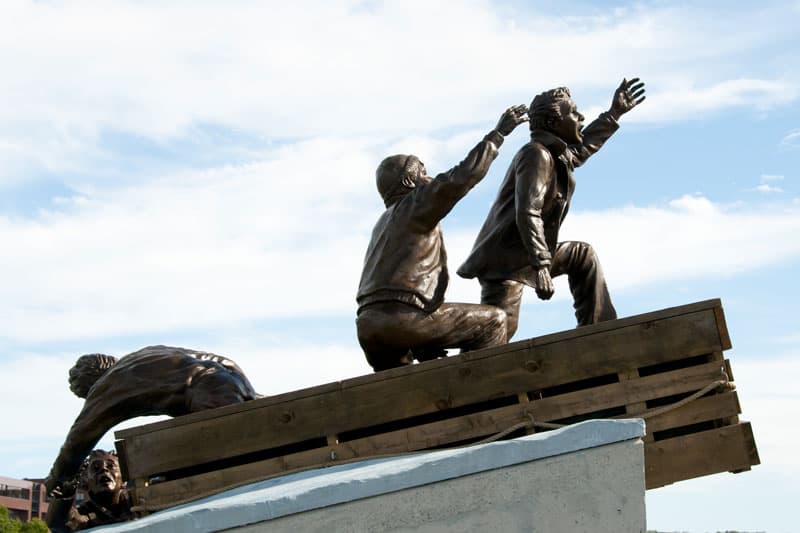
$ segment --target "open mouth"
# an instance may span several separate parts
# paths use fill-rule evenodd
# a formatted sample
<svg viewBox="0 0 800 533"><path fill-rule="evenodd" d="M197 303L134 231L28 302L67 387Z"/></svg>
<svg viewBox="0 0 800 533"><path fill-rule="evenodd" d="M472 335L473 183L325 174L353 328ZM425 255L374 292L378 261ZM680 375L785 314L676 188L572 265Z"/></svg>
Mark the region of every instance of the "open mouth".
<svg viewBox="0 0 800 533"><path fill-rule="evenodd" d="M115 483L115 481L113 477L108 474L105 473L98 477L98 484L105 485L110 485Z"/></svg>

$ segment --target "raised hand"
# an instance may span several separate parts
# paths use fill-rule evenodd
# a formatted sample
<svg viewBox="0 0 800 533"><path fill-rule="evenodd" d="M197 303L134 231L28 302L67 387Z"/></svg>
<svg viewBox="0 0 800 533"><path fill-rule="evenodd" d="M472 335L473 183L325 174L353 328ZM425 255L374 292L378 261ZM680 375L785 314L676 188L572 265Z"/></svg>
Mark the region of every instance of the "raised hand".
<svg viewBox="0 0 800 533"><path fill-rule="evenodd" d="M51 482L52 488L48 491L48 495L57 499L69 499L73 498L77 490L76 484L69 482Z"/></svg>
<svg viewBox="0 0 800 533"><path fill-rule="evenodd" d="M505 111L499 120L495 129L502 135L505 136L509 135L519 124L528 120L528 109L526 105L522 104L523 105L512 106Z"/></svg>
<svg viewBox="0 0 800 533"><path fill-rule="evenodd" d="M634 78L630 80L623 79L620 85L616 90L613 96L609 112L617 121L623 115L645 100L645 92L644 83L638 78Z"/></svg>

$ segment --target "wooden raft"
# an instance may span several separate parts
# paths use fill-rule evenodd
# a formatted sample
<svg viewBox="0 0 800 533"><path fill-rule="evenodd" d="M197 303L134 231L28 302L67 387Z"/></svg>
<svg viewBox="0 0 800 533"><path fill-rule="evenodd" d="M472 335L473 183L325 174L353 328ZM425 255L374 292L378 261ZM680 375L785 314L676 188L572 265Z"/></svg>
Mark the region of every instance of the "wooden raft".
<svg viewBox="0 0 800 533"><path fill-rule="evenodd" d="M740 472L760 463L750 424L737 419L741 411L730 365L721 352L731 347L720 300L709 300L544 336L403 368L399 368L119 431L116 444L125 478L134 482L135 503L145 512L164 508L250 482L303 469L326 466L376 456L447 447L478 441L526 421L566 424L594 418L646 417L645 447L646 487L651 489L682 480L725 471ZM717 381L727 384L675 408L668 408ZM524 427L510 437L526 433Z"/></svg>

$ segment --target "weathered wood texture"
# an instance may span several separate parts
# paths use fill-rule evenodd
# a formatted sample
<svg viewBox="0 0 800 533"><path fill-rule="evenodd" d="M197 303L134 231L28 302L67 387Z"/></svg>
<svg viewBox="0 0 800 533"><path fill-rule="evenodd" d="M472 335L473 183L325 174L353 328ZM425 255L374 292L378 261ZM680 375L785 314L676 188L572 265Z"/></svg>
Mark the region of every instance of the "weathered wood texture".
<svg viewBox="0 0 800 533"><path fill-rule="evenodd" d="M715 472L746 470L759 461L749 424L738 424L740 409L736 392L720 389L666 413L664 408L716 381L732 381L730 366L721 353L731 346L719 300L710 300L513 343L508 345L324 385L116 432L126 477L135 481L135 494L151 508L166 506L216 491L282 473L382 455L412 452L480 440L524 421L570 423L588 418L647 417L646 455L648 488ZM714 447L725 441L726 453L719 454Z"/></svg>

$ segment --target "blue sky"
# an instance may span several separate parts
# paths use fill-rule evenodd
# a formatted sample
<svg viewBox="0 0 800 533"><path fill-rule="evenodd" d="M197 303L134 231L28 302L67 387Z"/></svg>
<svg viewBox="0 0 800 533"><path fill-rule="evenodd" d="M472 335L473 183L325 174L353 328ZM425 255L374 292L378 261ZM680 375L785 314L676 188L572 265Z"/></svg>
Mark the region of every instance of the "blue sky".
<svg viewBox="0 0 800 533"><path fill-rule="evenodd" d="M576 174L578 185L562 238L590 241L598 251L620 316L716 297L723 301L734 347L729 351L745 418L752 421L763 464L747 474L717 475L647 492L648 527L661 530L792 530L800 464L796 455L800 326L795 309L800 293L796 274L800 261L800 2L729 3L627 2L303 2L264 5L260 2L76 2L8 0L0 8L0 244L0 385L5 397L0 445L0 476L44 476L82 402L67 391L66 373L78 355L95 351L122 355L151 344L179 345L228 355L239 362L261 393L273 394L370 372L354 336L355 291L370 230L382 207L374 186L374 168L385 155L398 152L418 154L432 173L453 166L494 124L503 110L553 86L568 85L580 109L591 119L604 109L622 77L640 76L647 84L647 101L622 119L621 131ZM524 126L509 136L488 176L453 211L443 225L452 271L466 256L512 155L527 138ZM553 301L545 303L526 293L517 339L574 327L567 286L559 279ZM452 301L479 301L477 283L454 278L447 296Z"/></svg>

